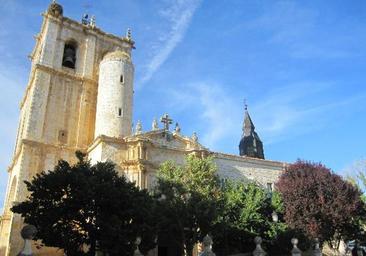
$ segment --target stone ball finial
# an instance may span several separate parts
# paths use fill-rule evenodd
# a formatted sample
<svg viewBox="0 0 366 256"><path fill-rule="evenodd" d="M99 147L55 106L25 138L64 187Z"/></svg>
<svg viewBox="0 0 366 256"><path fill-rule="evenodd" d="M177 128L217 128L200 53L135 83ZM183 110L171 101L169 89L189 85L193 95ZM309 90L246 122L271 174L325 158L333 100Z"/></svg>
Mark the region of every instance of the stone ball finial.
<svg viewBox="0 0 366 256"><path fill-rule="evenodd" d="M253 250L253 255L256 256L265 256L266 254L266 253L261 246L262 242L263 241L261 237L257 236L254 238L254 242L256 245L256 247L254 251Z"/></svg>
<svg viewBox="0 0 366 256"><path fill-rule="evenodd" d="M180 134L181 130L180 126L179 125L177 121L175 125L175 130L174 131L176 134Z"/></svg>
<svg viewBox="0 0 366 256"><path fill-rule="evenodd" d="M202 243L205 247L207 246L211 246L213 243L213 241L211 237L207 234L204 238L203 237Z"/></svg>
<svg viewBox="0 0 366 256"><path fill-rule="evenodd" d="M139 119L136 125L135 132L136 135L138 135L142 133L142 124L140 120Z"/></svg>
<svg viewBox="0 0 366 256"><path fill-rule="evenodd" d="M297 246L298 244L298 239L297 238L293 238L292 237L291 242L294 246Z"/></svg>
<svg viewBox="0 0 366 256"><path fill-rule="evenodd" d="M258 236L257 235L254 239L254 243L257 245L262 243L262 238Z"/></svg>
<svg viewBox="0 0 366 256"><path fill-rule="evenodd" d="M136 251L135 249L133 256L143 256L143 254L141 252L139 248L139 246L141 243L141 237L137 237L135 243L136 247Z"/></svg>
<svg viewBox="0 0 366 256"><path fill-rule="evenodd" d="M63 15L63 7L59 4L55 1L57 0L53 0L51 4L50 4L48 8L47 13L55 17L58 17Z"/></svg>
<svg viewBox="0 0 366 256"><path fill-rule="evenodd" d="M298 243L298 239L297 238L293 238L292 237L291 242L293 246L293 248L291 252L292 254L292 256L301 256L302 253L300 249L297 247Z"/></svg>
<svg viewBox="0 0 366 256"><path fill-rule="evenodd" d="M37 232L37 230L35 226L33 225L27 225L23 227L21 231L21 235L23 239L32 240L36 234Z"/></svg>
<svg viewBox="0 0 366 256"><path fill-rule="evenodd" d="M156 118L154 118L152 124L152 130L155 131L159 129L159 127L158 122Z"/></svg>

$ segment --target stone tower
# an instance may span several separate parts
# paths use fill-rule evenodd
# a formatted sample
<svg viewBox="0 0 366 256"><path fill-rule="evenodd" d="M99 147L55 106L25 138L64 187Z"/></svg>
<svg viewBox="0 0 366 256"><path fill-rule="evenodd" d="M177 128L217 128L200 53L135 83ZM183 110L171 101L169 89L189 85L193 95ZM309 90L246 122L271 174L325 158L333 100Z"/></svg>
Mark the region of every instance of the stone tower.
<svg viewBox="0 0 366 256"><path fill-rule="evenodd" d="M133 78L134 68L129 55L125 51L117 50L117 51L109 53L105 56L100 64L99 77L99 82L97 102L95 137L105 135L111 137L121 138L131 134L132 116L133 83Z"/></svg>
<svg viewBox="0 0 366 256"><path fill-rule="evenodd" d="M239 151L241 156L245 156L257 158L264 159L264 155L263 144L258 135L255 131L255 127L252 121L248 111L247 109L247 105L245 105L245 110L243 126L243 132L241 140L239 146Z"/></svg>
<svg viewBox="0 0 366 256"><path fill-rule="evenodd" d="M75 162L74 154L76 150L87 151L88 146L93 142L95 135L125 136L130 133L132 113L133 67L131 60L131 50L135 47L130 35L120 37L103 32L95 24L95 19L85 20L81 23L63 16L64 12L62 6L54 0L43 15L43 21L40 32L36 37L35 47L31 55L31 70L28 84L23 98L20 104L20 118L13 158L8 169L9 175L3 215L0 219L0 255L16 255L22 247L20 232L23 223L19 215L14 214L9 210L13 204L25 200L28 193L23 180L31 180L33 176L39 172L53 168L59 159L64 159L71 162ZM36 255L58 255L50 248L42 248ZM104 114L115 114L113 121ZM106 97L98 97L101 102L96 103L98 93ZM96 113L97 105L99 115L96 123ZM113 95L108 93L108 89L113 90Z"/></svg>

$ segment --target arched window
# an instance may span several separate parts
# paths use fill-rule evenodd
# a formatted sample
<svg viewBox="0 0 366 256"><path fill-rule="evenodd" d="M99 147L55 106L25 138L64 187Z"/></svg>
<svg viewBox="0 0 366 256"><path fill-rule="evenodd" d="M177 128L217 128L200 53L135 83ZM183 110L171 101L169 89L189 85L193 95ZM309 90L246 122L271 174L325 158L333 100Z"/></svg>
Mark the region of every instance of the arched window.
<svg viewBox="0 0 366 256"><path fill-rule="evenodd" d="M65 44L63 56L62 65L63 66L70 68L75 69L76 59L76 52L77 44L73 42L67 42Z"/></svg>

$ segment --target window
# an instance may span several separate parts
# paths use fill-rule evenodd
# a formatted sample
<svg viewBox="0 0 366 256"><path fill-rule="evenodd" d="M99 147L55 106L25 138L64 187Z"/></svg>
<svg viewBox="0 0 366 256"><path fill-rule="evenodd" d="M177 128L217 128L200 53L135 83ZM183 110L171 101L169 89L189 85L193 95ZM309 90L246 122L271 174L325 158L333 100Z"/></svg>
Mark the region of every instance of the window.
<svg viewBox="0 0 366 256"><path fill-rule="evenodd" d="M67 131L65 130L59 130L58 139L59 142L63 144L66 144L67 142Z"/></svg>
<svg viewBox="0 0 366 256"><path fill-rule="evenodd" d="M63 57L62 62L62 66L67 67L73 69L75 69L76 59L76 44L70 42L65 44Z"/></svg>
<svg viewBox="0 0 366 256"><path fill-rule="evenodd" d="M120 77L120 83L122 83L123 85L124 81L124 76L122 74Z"/></svg>
<svg viewBox="0 0 366 256"><path fill-rule="evenodd" d="M118 108L118 116L121 117L122 115L122 109L120 108Z"/></svg>

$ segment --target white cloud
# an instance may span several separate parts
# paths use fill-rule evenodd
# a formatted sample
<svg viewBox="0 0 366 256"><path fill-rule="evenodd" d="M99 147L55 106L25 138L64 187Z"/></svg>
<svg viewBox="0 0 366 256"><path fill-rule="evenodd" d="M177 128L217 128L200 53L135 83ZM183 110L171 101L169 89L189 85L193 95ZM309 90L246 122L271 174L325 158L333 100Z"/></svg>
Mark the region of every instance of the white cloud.
<svg viewBox="0 0 366 256"><path fill-rule="evenodd" d="M198 135L200 138L200 142L205 146L213 150L218 149L217 144L225 138L229 137L234 133L238 133L238 127L240 127L241 117L240 107L236 104L234 99L225 93L224 87L219 84L208 81L201 81L183 85L185 88L177 88L173 91L168 92L171 98L172 106L176 111L189 111L194 116L191 121L199 125L193 125L194 128L200 130Z"/></svg>
<svg viewBox="0 0 366 256"><path fill-rule="evenodd" d="M318 83L309 81L300 84L296 84L275 89L260 97L254 102L250 102L249 107L249 111L256 127L258 133L266 145L279 142L285 140L322 129L338 118L340 113L336 109L346 109L347 106L356 105L365 100L366 95L357 95L339 100L318 103L314 100L307 100L323 94L328 93L333 87L333 83ZM202 81L184 85L184 88L177 88L173 91L166 92L170 95L174 110L183 112L188 111L196 114L191 121L205 126L197 127L200 131L199 136L203 135L200 140L202 144L213 150L219 150L220 144L227 140L232 140L240 138L243 119L243 110L240 99L235 95L230 95L226 93L223 85L206 81Z"/></svg>
<svg viewBox="0 0 366 256"><path fill-rule="evenodd" d="M165 9L160 11L161 17L166 20L170 24L169 31L165 33L160 35L157 42L152 45L152 48L155 49L155 53L151 59L147 64L145 74L139 84L143 84L150 80L153 75L168 58L177 45L181 42L189 26L193 16L196 10L200 4L201 0L173 0L169 2L169 7Z"/></svg>

